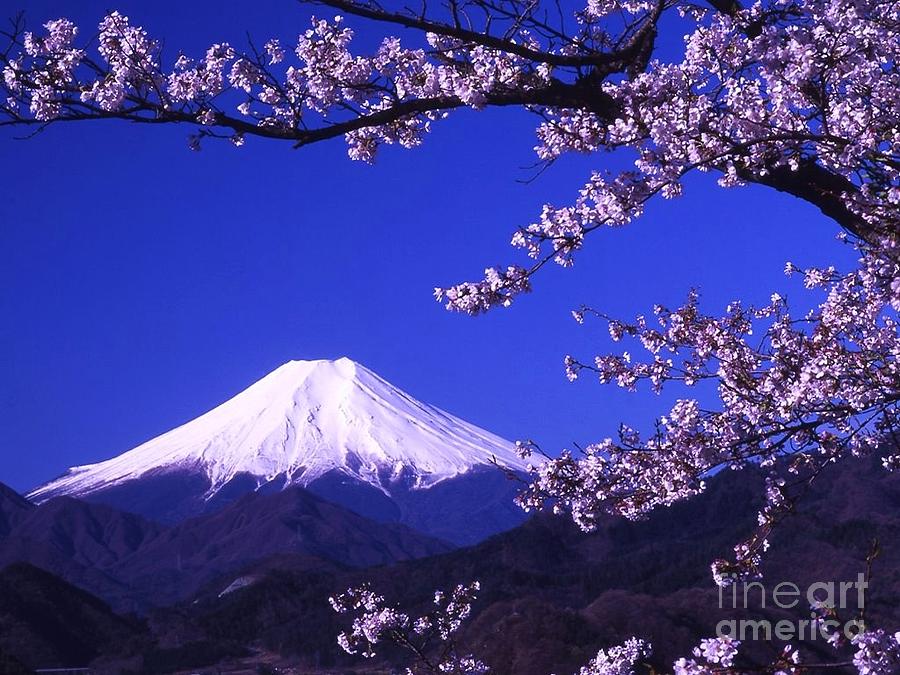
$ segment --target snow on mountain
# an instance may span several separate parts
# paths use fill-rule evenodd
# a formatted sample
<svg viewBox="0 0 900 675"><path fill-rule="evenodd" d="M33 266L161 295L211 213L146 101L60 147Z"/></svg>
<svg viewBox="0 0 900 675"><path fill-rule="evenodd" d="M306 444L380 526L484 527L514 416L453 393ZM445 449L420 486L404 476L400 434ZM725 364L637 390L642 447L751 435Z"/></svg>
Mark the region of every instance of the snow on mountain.
<svg viewBox="0 0 900 675"><path fill-rule="evenodd" d="M439 409L420 402L354 361L344 358L335 360L289 361L231 399L203 415L110 460L77 467L28 494L37 503L61 494L84 497L150 476L179 472L205 476L209 486L204 497L208 500L237 477L253 476L257 486L276 481L281 485L309 485L326 475L342 475L391 495L393 485L401 482L406 490L419 490L494 464L506 469L524 471L524 462L517 457L511 443Z"/></svg>

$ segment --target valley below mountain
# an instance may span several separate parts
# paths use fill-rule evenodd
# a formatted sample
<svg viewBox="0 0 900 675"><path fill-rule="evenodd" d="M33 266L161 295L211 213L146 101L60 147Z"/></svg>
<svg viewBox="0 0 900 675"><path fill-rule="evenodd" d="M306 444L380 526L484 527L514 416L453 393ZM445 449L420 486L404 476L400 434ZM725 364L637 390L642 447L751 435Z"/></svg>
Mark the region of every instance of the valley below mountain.
<svg viewBox="0 0 900 675"><path fill-rule="evenodd" d="M450 551L451 545L397 524L374 522L297 486L272 494L250 493L214 513L191 518L169 528L111 507L61 496L37 506L26 506L17 526L0 539L0 566L23 561L49 571L107 601L116 610L141 613L182 600L217 578L275 554L293 554L349 568L379 565Z"/></svg>
<svg viewBox="0 0 900 675"><path fill-rule="evenodd" d="M254 672L248 664L265 664L286 673L390 673L401 656L389 650L372 664L343 653L334 639L347 622L329 608L328 597L364 581L408 612L427 606L434 589L480 579L482 591L462 636L463 646L479 655L499 675L540 675L575 672L601 648L636 634L654 642L654 663L661 667L689 652L699 639L713 634L719 619L808 617L808 610L802 605L792 612L767 607L725 608L708 572L710 560L723 556L754 525L763 476L753 468L713 477L705 493L635 524L610 517L592 534L581 533L566 517L543 514L474 546L454 549L429 540L396 538L382 546L382 559L352 558L355 544L329 537L319 546L272 553L205 579L190 570L198 588L174 603L153 607L139 615L114 613L100 600L50 574L19 563L6 567L0 579L26 577L33 590L0 598L0 652L31 667L63 664L45 641L45 616L97 611L92 663L97 673ZM884 472L870 460L860 460L849 471L822 475L799 509L774 536L764 570L768 585L790 580L802 588L815 581L854 581L863 570L874 538L881 551L873 565L867 620L882 626L900 622L900 477ZM234 520L250 522L257 508L281 522L297 501L324 514L340 508L307 493L288 494L289 509L280 511L262 495L238 502L247 515L224 510L209 523L147 534L145 568L110 565L109 573L126 568L131 576L120 581L133 592L170 585L172 568L164 564L154 571L152 560L171 560L169 553L149 555L150 550L167 550L190 531L205 532L195 560L216 559L207 552L215 544L227 549ZM762 661L780 646L762 641L748 644L746 653ZM820 641L803 644L813 654L825 654L829 648ZM106 598L120 603L118 587ZM249 544L259 546L267 529ZM182 563L191 570L190 555Z"/></svg>

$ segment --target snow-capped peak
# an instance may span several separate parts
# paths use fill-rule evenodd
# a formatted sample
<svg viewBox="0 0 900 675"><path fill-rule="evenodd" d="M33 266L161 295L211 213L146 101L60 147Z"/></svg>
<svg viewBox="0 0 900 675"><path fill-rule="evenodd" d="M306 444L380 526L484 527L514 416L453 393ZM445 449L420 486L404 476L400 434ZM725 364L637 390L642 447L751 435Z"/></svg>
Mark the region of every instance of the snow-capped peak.
<svg viewBox="0 0 900 675"><path fill-rule="evenodd" d="M203 473L211 480L211 495L240 473L255 476L261 484L283 475L287 484L306 485L334 469L389 492L392 477L412 480L412 488L425 488L478 467L495 463L518 472L525 468L509 442L430 405L419 402L363 366L345 357L335 360L289 361L215 409L112 459L71 469L65 475L35 490L29 496L38 502L60 494L82 496L147 475L179 470Z"/></svg>

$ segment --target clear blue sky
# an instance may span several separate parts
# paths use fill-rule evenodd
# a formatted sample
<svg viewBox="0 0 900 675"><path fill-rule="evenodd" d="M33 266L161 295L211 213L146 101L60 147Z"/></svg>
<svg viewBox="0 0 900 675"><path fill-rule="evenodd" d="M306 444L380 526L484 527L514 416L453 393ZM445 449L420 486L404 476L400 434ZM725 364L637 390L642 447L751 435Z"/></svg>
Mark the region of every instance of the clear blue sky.
<svg viewBox="0 0 900 675"><path fill-rule="evenodd" d="M12 140L21 130L0 132L0 429L0 480L24 491L74 465L111 457L206 411L289 359L351 356L415 396L511 439L531 437L552 451L612 434L619 421L644 422L661 412L662 399L636 396L586 381L568 384L561 364L566 352L586 357L607 345L602 325L579 327L568 313L582 302L625 317L646 311L655 302L676 304L693 285L701 288L706 306L717 310L735 296L763 302L773 289L803 294L781 274L785 260L808 263L847 259L834 237L837 228L810 207L764 189L721 190L709 176L692 180L683 199L655 204L638 224L597 234L572 270L553 269L542 275L535 291L507 310L474 319L445 312L431 297L433 287L478 277L485 265L522 260L507 244L514 227L531 222L545 201L570 202L592 168L602 168L603 156L567 158L529 184L535 119L522 111L453 114L417 151L387 150L374 167L348 161L342 140L295 151L287 145L250 138L241 149L209 142L199 154L186 149L187 128L147 128L112 122L59 125L28 141ZM166 41L167 50L199 53L214 41L238 43L249 29L258 43L273 35L290 42L306 25L309 10L286 0L249 3L121 2L113 5ZM63 15L93 27L110 4L93 0L22 4L33 24Z"/></svg>

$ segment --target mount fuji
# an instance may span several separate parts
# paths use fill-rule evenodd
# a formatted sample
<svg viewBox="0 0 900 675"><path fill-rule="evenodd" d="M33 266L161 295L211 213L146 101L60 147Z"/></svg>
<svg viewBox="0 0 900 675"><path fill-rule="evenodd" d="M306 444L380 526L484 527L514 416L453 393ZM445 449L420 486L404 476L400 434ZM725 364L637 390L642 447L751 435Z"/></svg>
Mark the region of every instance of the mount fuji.
<svg viewBox="0 0 900 675"><path fill-rule="evenodd" d="M289 361L216 408L113 459L69 469L65 474L32 491L27 497L37 504L62 495L108 504L167 524L217 510L250 492L269 493L297 485L368 517L383 522L400 522L422 532L458 544L469 544L523 522L524 514L511 502L518 486L510 477L525 471L525 464L515 453L511 443L435 407L420 402L361 365L345 357L337 360Z"/></svg>

